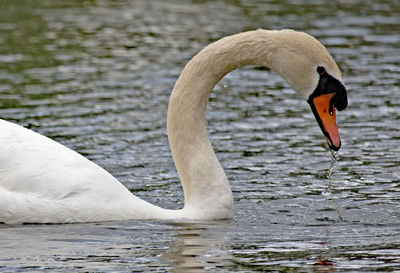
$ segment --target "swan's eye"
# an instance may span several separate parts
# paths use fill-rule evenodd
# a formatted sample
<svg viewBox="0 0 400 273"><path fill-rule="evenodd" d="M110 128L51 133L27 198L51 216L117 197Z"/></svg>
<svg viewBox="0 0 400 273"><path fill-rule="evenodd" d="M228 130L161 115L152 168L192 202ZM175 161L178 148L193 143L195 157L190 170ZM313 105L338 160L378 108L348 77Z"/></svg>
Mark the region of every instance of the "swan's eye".
<svg viewBox="0 0 400 273"><path fill-rule="evenodd" d="M326 71L324 67L318 66L317 69L318 74L322 75L326 73Z"/></svg>

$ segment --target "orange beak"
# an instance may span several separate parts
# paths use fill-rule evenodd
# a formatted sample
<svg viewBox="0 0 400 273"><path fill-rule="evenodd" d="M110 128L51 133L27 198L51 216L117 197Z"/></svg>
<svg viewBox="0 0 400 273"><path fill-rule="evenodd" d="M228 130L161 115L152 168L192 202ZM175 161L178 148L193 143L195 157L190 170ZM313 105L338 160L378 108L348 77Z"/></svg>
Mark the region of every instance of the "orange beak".
<svg viewBox="0 0 400 273"><path fill-rule="evenodd" d="M316 97L312 98L312 102L311 107L318 122L322 131L324 134L330 148L331 149L336 151L340 149L341 143L338 128L336 122L336 116L335 107L332 99L336 93L331 93L329 94L323 94Z"/></svg>

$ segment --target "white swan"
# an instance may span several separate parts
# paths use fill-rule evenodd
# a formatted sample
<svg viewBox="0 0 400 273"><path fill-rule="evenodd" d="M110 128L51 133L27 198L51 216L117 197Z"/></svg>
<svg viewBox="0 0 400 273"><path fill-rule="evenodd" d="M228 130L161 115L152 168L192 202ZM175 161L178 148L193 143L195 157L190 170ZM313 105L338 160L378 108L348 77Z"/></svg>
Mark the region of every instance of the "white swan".
<svg viewBox="0 0 400 273"><path fill-rule="evenodd" d="M323 45L310 35L290 30L275 31L257 30L226 37L206 47L187 64L176 83L170 98L167 125L170 144L173 156L183 188L185 197L183 208L178 210L163 209L134 196L119 182L106 171L77 153L44 136L10 122L0 120L0 223L60 223L106 221L132 219L221 219L233 217L233 200L231 190L225 173L216 157L207 135L205 117L205 111L209 94L217 82L230 71L246 65L257 65L266 66L280 74L288 83L295 90L308 101L325 136L331 149L338 150L340 146L340 140L335 118L335 108L342 111L347 105L346 91L341 81L341 74L335 62Z"/></svg>

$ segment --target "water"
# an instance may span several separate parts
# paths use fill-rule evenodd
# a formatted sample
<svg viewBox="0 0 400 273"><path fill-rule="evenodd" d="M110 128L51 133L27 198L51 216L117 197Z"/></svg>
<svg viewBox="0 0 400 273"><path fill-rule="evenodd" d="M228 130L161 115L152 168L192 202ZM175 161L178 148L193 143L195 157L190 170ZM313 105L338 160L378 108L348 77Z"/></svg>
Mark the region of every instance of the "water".
<svg viewBox="0 0 400 273"><path fill-rule="evenodd" d="M259 27L272 29L293 28L311 33L327 46L341 68L349 97L349 109L337 113L342 141L339 160L332 177L333 195L338 204L343 221L339 221L332 201L323 194L328 185L327 173L330 163L329 150L308 105L274 73L251 66L228 74L217 86L211 96L207 114L210 137L230 180L235 200L235 217L230 221L181 223L177 222L141 221L70 225L36 225L16 226L0 225L0 272L130 272L134 271L155 272L310 271L364 272L400 270L400 69L400 5L398 1L192 1L63 1L59 0L13 1L1 0L0 8L0 117L27 126L58 141L83 154L109 171L139 197L167 208L181 207L183 198L168 146L165 125L168 98L173 85L185 63L205 45L223 36Z"/></svg>

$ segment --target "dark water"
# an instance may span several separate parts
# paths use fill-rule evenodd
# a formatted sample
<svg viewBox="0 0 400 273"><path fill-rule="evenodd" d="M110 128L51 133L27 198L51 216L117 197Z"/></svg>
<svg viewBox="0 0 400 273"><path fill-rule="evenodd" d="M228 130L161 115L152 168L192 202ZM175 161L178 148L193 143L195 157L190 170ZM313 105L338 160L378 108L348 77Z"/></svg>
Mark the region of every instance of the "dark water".
<svg viewBox="0 0 400 273"><path fill-rule="evenodd" d="M178 222L140 221L74 225L0 226L0 272L40 271L57 272L117 272L148 271L196 272L269 271L312 272L316 271L363 272L400 270L400 5L399 1L179 1L22 1L0 0L0 117L27 126L58 141L83 154L109 171L139 197L167 208L180 208L183 197L169 149L165 127L168 97L184 64L205 45L223 36L256 28L276 29L293 28L313 34L327 46L341 68L349 94L349 108L337 114L343 144L333 176L333 193L344 221L340 222L329 196L324 193L328 185L327 174L330 162L330 153L307 104L274 73L249 67L231 73L216 86L208 107L208 126L213 144L230 180L235 199L235 218L230 221L182 223Z"/></svg>

